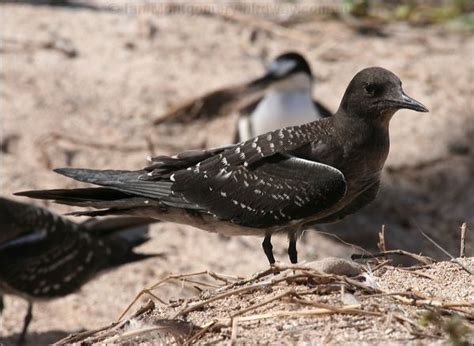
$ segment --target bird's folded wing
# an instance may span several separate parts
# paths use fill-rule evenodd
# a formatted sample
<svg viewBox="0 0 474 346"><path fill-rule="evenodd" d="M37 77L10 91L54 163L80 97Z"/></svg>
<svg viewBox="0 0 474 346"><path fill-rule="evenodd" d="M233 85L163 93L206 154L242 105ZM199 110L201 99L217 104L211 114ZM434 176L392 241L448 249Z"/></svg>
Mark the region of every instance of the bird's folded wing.
<svg viewBox="0 0 474 346"><path fill-rule="evenodd" d="M152 158L153 164L144 170L148 171L149 180L160 179L167 177L172 173L182 169L192 170L197 169L211 170L217 167L222 168L229 166L241 166L248 167L264 161L274 155L281 154L285 154L316 142L324 130L324 126L321 121L316 121L311 123L281 129L266 133L249 140L236 144L213 149L203 150L196 150L186 151L174 156L161 156Z"/></svg>
<svg viewBox="0 0 474 346"><path fill-rule="evenodd" d="M186 209L214 215L220 219L251 227L264 227L283 224L288 221L295 220L313 215L330 207L342 198L346 189L345 179L342 173L333 167L313 161L286 156L300 148L317 142L324 130L324 120L303 125L276 130L239 144L208 151L196 151L157 159L151 167L140 171L119 171L107 170L103 171L70 168L58 169L57 172L77 180L107 187L125 194L118 196L106 189L84 189L68 191L55 191L23 192L22 195L63 200L76 204L84 205L90 201L94 201L92 207L125 208L145 206L151 207L156 201L162 206ZM151 199L128 205L137 196L146 199Z"/></svg>
<svg viewBox="0 0 474 346"><path fill-rule="evenodd" d="M181 171L175 174L174 183L171 187L173 195L178 196L221 219L245 226L262 228L280 225L314 215L329 208L339 201L344 196L346 189L346 184L343 174L335 168L323 164L294 157L279 156L267 161L252 170L242 166L234 167L230 166L225 170L221 170L216 174L203 170Z"/></svg>
<svg viewBox="0 0 474 346"><path fill-rule="evenodd" d="M210 213L221 219L252 227L263 227L280 224L312 215L333 205L344 195L346 187L344 175L334 168L317 162L286 156L290 152L317 141L322 129L321 122L317 121L309 124L281 129L261 135L253 139L228 147L221 151L216 151L208 158L184 168L183 159L177 158L168 158L162 161L158 160L148 174L140 178L161 183L162 202L167 203L167 195L173 198L173 206L188 208L191 204L196 209ZM172 183L163 190L164 179ZM166 173L160 168L160 164L167 167ZM192 155L186 158L193 164ZM184 202L181 206L176 202L180 199ZM172 169L174 160L176 165L176 170ZM200 157L198 151L195 157Z"/></svg>
<svg viewBox="0 0 474 346"><path fill-rule="evenodd" d="M252 87L252 82L244 83L216 90L177 105L164 114L159 118L154 121L154 125L189 124L198 121L209 121L229 114L232 110L250 102L253 102L256 98L260 98L265 88Z"/></svg>
<svg viewBox="0 0 474 346"><path fill-rule="evenodd" d="M227 149L235 147L235 145L229 145L210 149L200 149L184 151L176 155L170 156L163 155L150 158L152 164L145 168L149 172L153 172L154 175L160 175L160 177L164 177L177 170L189 167L207 159L226 150Z"/></svg>

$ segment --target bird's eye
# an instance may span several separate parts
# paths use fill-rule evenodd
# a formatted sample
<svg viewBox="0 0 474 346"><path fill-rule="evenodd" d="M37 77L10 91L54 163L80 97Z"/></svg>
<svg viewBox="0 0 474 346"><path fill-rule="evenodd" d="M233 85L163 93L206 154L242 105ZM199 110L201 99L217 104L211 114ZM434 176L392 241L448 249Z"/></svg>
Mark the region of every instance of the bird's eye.
<svg viewBox="0 0 474 346"><path fill-rule="evenodd" d="M364 89L368 95L372 96L372 97L380 95L383 92L382 87L376 84L366 84L364 87Z"/></svg>

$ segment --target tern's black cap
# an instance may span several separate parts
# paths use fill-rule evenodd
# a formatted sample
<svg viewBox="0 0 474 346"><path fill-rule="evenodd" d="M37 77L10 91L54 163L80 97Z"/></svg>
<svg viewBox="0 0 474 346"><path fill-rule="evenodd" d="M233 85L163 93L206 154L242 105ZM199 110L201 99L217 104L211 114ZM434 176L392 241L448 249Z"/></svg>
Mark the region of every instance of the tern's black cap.
<svg viewBox="0 0 474 346"><path fill-rule="evenodd" d="M311 69L307 61L301 54L294 52L287 52L276 57L267 67L267 73L263 77L256 79L249 84L249 87L255 87L264 88L274 82L276 82L298 73L303 73L313 80Z"/></svg>
<svg viewBox="0 0 474 346"><path fill-rule="evenodd" d="M312 78L312 72L310 66L305 58L300 54L296 52L287 52L276 57L270 64L267 69L268 73L272 74L276 77L283 77L292 74L301 72L306 74Z"/></svg>

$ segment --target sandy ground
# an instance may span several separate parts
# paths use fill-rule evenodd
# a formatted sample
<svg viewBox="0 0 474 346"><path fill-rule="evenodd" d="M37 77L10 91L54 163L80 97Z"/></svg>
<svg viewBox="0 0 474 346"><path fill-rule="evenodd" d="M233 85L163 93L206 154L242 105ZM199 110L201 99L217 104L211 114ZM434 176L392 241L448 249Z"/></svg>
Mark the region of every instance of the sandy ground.
<svg viewBox="0 0 474 346"><path fill-rule="evenodd" d="M157 305L152 312L147 309L150 303L142 306L135 314L110 328L91 335L77 335L63 341L127 344L159 340L168 343L185 339L205 344L229 342L240 344L268 343L287 344L316 341L322 344L339 344L343 343L370 344L385 342L396 344L405 344L415 341L425 344L439 344L448 340L454 344L473 339L474 330L462 332L469 324L459 319L461 314L473 316L474 277L463 270L456 262L440 262L426 266L407 269L382 265L371 271L362 270L362 275L350 281L334 276L311 271L338 268L339 272L355 275L357 268L351 265L350 269L339 260L328 258L299 266L305 270L289 269L278 274L268 273L235 281L231 278L220 277L216 280L206 280L205 275L170 280L152 292L159 297L161 289L169 285L180 291L180 296L173 299L169 305ZM473 257L457 260L468 269L473 267ZM217 284L217 288L206 288L201 282ZM187 298L185 289L196 292ZM440 319L441 314L452 315L445 320ZM191 287L198 287L203 291L197 291ZM183 281L187 279L195 280L189 283ZM355 282L358 288L350 287Z"/></svg>
<svg viewBox="0 0 474 346"><path fill-rule="evenodd" d="M400 23L386 26L382 35L362 35L341 22L314 20L292 26L314 37L314 45L260 32L254 43L250 42L251 31L247 26L214 16L176 14L164 15L144 11L136 15L117 7L118 11L77 8L0 4L2 34L0 82L5 86L0 91L2 125L1 194L7 196L18 190L79 186L72 181L52 173L51 168L64 166L133 169L144 166L146 155L168 152L164 142L182 148L197 145L203 138L210 144L222 144L231 140L233 120L221 120L192 133L166 138L149 123L164 112L170 105L211 90L258 76L263 71L257 55L264 51L272 56L291 49L303 52L310 60L317 79L315 95L332 109L336 109L347 83L358 70L371 65L383 66L395 72L402 80L407 93L424 103L432 111L427 115L400 110L391 123L391 148L382 191L377 201L360 214L328 229L349 241L368 248L375 247L378 229L385 223L388 247L426 253L437 258L446 258L419 234L420 227L455 255L459 253L459 226L466 221L472 230L474 203L474 168L472 139L474 134L473 61L474 40L472 34L449 32L441 27L413 28ZM236 238L231 240L186 227L164 224L152 227L153 239L141 249L147 252L165 252L167 257L126 266L97 279L78 292L62 299L36 304L29 337L36 342L51 342L71 332L97 327L112 322L139 290L171 272L181 273L208 269L235 275L245 275L265 268L267 263L257 238ZM307 232L299 247L300 259L312 260L330 255L348 257L356 249L313 232ZM0 328L0 337L10 337L19 332L26 304L17 298L8 298ZM286 262L286 241L282 238L274 241L275 255ZM472 256L474 237L468 238L467 250ZM68 211L65 207L49 205L56 212ZM61 140L57 133L70 138Z"/></svg>

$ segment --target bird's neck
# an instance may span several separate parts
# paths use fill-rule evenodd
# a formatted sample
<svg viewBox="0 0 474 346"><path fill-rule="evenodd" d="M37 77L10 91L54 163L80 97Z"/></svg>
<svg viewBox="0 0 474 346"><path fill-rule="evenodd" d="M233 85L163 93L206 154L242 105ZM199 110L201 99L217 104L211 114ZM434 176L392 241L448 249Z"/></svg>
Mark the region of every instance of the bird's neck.
<svg viewBox="0 0 474 346"><path fill-rule="evenodd" d="M340 141L340 145L344 148L345 156L357 161L366 162L366 167L369 171L378 172L382 169L388 155L390 146L389 137L389 129L388 122L375 122L355 117L343 116L339 113L334 116L334 128L336 133L338 133L338 141Z"/></svg>
<svg viewBox="0 0 474 346"><path fill-rule="evenodd" d="M374 121L370 119L346 115L343 111L339 110L333 117L334 128L341 134L341 138L350 138L355 143L363 144L368 141L370 142L374 142L378 145L389 145L389 121Z"/></svg>

